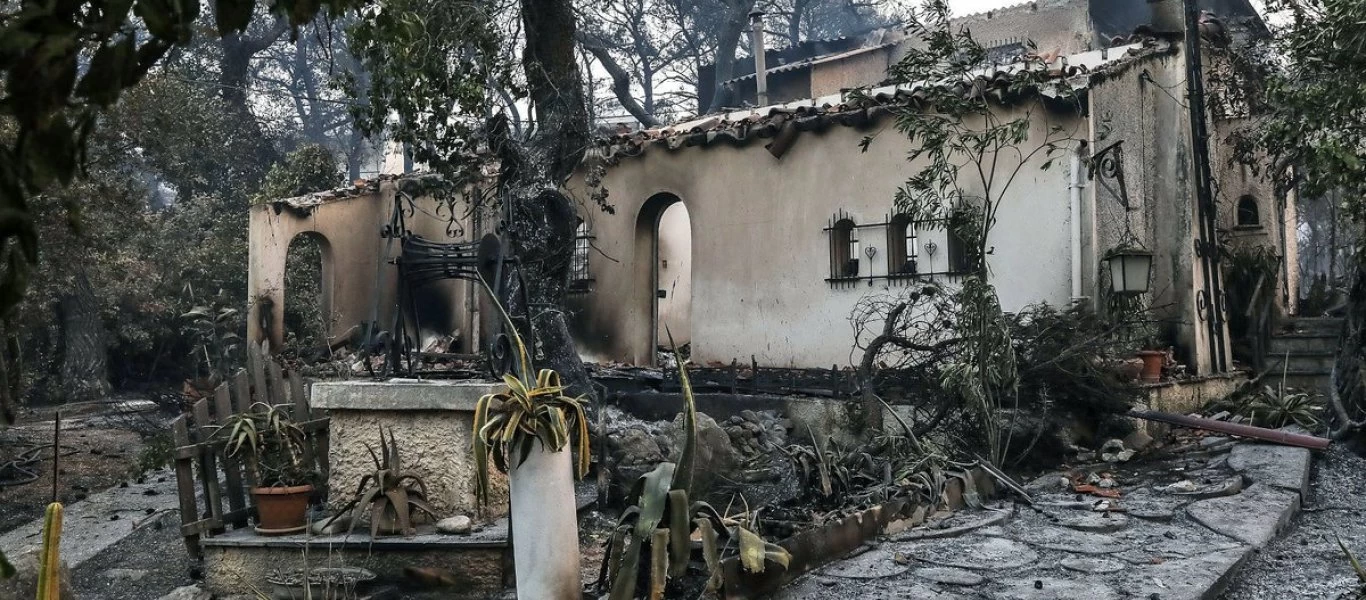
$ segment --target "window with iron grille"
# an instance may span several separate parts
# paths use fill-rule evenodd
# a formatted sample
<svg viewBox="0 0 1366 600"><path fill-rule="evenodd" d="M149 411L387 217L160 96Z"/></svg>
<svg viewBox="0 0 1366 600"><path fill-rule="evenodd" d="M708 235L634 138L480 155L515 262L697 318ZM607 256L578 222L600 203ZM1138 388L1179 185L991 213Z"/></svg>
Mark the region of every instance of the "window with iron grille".
<svg viewBox="0 0 1366 600"><path fill-rule="evenodd" d="M835 222L830 229L831 255L831 274L830 279L838 279L857 278L859 274L859 257L860 253L857 227L852 219L844 218Z"/></svg>
<svg viewBox="0 0 1366 600"><path fill-rule="evenodd" d="M1251 196L1242 196L1238 202L1237 207L1237 226L1247 228L1261 227L1259 212L1259 208L1256 199Z"/></svg>
<svg viewBox="0 0 1366 600"><path fill-rule="evenodd" d="M918 246L917 241L916 225L909 215L899 214L892 218L888 223L887 234L888 246L887 250L888 264L888 276L893 277L915 275L917 271Z"/></svg>
<svg viewBox="0 0 1366 600"><path fill-rule="evenodd" d="M951 273L964 274L974 270L968 241L957 231L950 226L947 230L947 240L948 268Z"/></svg>
<svg viewBox="0 0 1366 600"><path fill-rule="evenodd" d="M576 231L570 274L570 285L569 292L574 293L585 293L591 290L593 281L590 270L589 258L593 237L589 232L586 223L580 223Z"/></svg>

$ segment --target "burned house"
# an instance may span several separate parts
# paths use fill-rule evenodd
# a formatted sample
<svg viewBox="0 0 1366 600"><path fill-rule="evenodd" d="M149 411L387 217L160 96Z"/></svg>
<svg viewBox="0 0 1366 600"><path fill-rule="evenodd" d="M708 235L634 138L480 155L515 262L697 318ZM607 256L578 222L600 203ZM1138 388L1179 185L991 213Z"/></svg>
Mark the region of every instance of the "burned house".
<svg viewBox="0 0 1366 600"><path fill-rule="evenodd" d="M692 359L698 363L749 361L768 366L825 367L850 364L850 311L864 295L892 293L919 280L952 286L963 277L962 240L897 213L892 198L916 166L906 161L911 142L891 127L891 108L915 103L915 85L880 85L900 40L809 58L779 73L807 73L809 95L757 108L733 110L666 127L600 139L567 189L583 202L571 276L571 310L579 348L586 359L652 365L667 335L691 346ZM1153 254L1151 285L1145 302L1159 311L1179 360L1200 375L1232 368L1227 304L1214 254L1220 242L1268 249L1284 273L1263 291L1281 313L1293 312L1295 297L1294 197L1281 196L1248 169L1231 163L1224 140L1237 118L1211 119L1208 152L1218 189L1213 212L1200 207L1191 114L1183 100L1188 70L1180 35L1162 35L1163 23L1138 23L1146 33L1114 42L1108 34L1124 26L1097 17L1109 2L1036 3L967 18L981 32L1008 12L1040 13L1060 47L1048 59L1049 76L1077 90L1082 110L1044 111L1031 125L1031 136L1045 136L1056 128L1068 132L1059 157L1034 156L1022 163L988 240L990 277L1007 312L1035 303L1098 302L1110 284L1105 258L1132 238ZM282 338L283 266L290 241L303 234L324 239L324 305L336 336L363 324L405 323L426 341L457 332L451 351L470 352L480 348L491 321L475 284L457 278L426 283L421 302L400 293L403 244L394 225L438 243L471 244L495 228L497 217L405 189L409 176L342 191L254 206L251 217L252 339ZM1009 87L1012 70L1007 63L972 82L987 89ZM604 212L588 198L605 190L614 212ZM1163 0L1146 6L1179 10L1175 0ZM1234 14L1244 30L1261 22ZM1018 107L1002 105L1007 120Z"/></svg>

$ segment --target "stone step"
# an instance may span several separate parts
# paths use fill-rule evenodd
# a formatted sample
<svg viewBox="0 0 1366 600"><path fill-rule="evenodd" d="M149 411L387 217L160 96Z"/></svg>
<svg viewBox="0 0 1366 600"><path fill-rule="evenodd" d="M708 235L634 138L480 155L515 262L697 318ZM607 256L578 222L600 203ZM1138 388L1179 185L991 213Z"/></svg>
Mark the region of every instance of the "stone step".
<svg viewBox="0 0 1366 600"><path fill-rule="evenodd" d="M1335 351L1338 346L1337 336L1328 336L1297 334L1281 334L1272 336L1269 345L1268 352L1272 355L1283 355L1287 352L1295 353L1304 352L1316 352Z"/></svg>
<svg viewBox="0 0 1366 600"><path fill-rule="evenodd" d="M1288 389L1316 392L1322 394L1328 394L1331 389L1331 377L1327 374L1308 374L1291 372L1284 376L1284 384ZM1274 389L1281 385L1283 379L1278 375L1273 378L1270 375L1264 383Z"/></svg>
<svg viewBox="0 0 1366 600"><path fill-rule="evenodd" d="M502 591L505 577L508 521L504 517L466 535L446 535L438 533L429 525L418 526L416 535L370 538L368 530L338 535L314 535L300 534L268 537L258 535L249 528L231 531L219 536L203 539L205 587L218 597L229 596L244 590L270 587L264 580L273 573L304 569L310 566L341 564L370 570L384 581L410 581L416 574L409 567L420 567L424 578L438 578L443 582L457 582L458 587L446 587L445 598L460 599L489 598Z"/></svg>
<svg viewBox="0 0 1366 600"><path fill-rule="evenodd" d="M1331 351L1315 351L1312 352L1271 353L1267 358L1272 367L1273 375L1280 372L1282 367L1288 367L1289 372L1305 374L1325 374L1330 373L1336 360L1336 353Z"/></svg>
<svg viewBox="0 0 1366 600"><path fill-rule="evenodd" d="M1339 318L1323 317L1313 318L1302 317L1289 320L1286 324L1286 330L1301 333L1324 334L1330 334L1335 336L1341 331L1343 320Z"/></svg>

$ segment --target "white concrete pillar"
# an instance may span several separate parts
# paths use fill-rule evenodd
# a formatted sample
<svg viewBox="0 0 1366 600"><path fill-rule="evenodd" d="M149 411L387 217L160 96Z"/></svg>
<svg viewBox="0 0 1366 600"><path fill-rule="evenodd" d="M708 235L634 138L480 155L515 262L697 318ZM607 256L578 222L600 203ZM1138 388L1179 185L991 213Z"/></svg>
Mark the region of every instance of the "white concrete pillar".
<svg viewBox="0 0 1366 600"><path fill-rule="evenodd" d="M517 596L518 600L580 600L582 596L580 573L580 559L576 501L573 480L571 451L567 447L555 453L546 452L537 440L534 448L525 461L511 468L509 473L511 513Z"/></svg>

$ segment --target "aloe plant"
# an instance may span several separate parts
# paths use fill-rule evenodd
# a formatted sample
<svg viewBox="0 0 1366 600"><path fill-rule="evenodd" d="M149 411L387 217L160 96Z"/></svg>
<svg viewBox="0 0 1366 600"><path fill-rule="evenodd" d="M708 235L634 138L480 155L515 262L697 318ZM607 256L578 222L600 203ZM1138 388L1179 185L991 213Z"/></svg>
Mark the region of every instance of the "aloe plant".
<svg viewBox="0 0 1366 600"><path fill-rule="evenodd" d="M489 461L500 471L505 473L527 458L538 439L547 452L558 452L573 443L577 452L576 476L581 478L587 473L590 463L588 420L583 406L584 398L567 396L558 373L550 369L536 371L523 341L503 307L495 299L493 303L499 310L512 335L518 360L516 372L502 375L506 390L481 397L477 403L474 418L473 452L476 464L478 500L487 504L489 496ZM534 380L530 378L532 373L537 373Z"/></svg>
<svg viewBox="0 0 1366 600"><path fill-rule="evenodd" d="M227 452L234 457L245 454L247 467L260 487L295 486L310 483L313 477L311 466L303 463L303 448L307 442L305 432L290 417L285 405L274 406L263 402L256 402L246 412L233 414L214 432L214 436L227 435Z"/></svg>
<svg viewBox="0 0 1366 600"><path fill-rule="evenodd" d="M352 498L340 511L324 524L329 526L343 515L350 514L357 515L369 513L371 537L376 537L383 531L396 531L408 536L416 533L411 521L414 511L421 511L434 519L439 519L434 508L427 501L427 489L423 480L416 474L403 470L397 440L391 428L387 439L381 427L380 434L380 454L376 454L370 444L365 445L372 459L376 471L362 477ZM354 531L358 518L352 518L347 535Z"/></svg>
<svg viewBox="0 0 1366 600"><path fill-rule="evenodd" d="M46 509L44 518L42 550L39 558L38 591L37 600L59 600L61 588L60 581L60 552L59 547L62 525L63 505L54 501Z"/></svg>
<svg viewBox="0 0 1366 600"><path fill-rule="evenodd" d="M743 567L752 572L763 572L769 563L774 563L785 569L791 559L786 550L765 540L738 520L725 518L706 502L690 502L689 491L692 483L697 432L697 412L685 360L677 357L685 402L684 422L685 440L679 463L664 462L638 479L630 495L633 504L624 511L610 538L599 579L599 587L610 589L609 600L629 600L639 595L641 562L648 556L648 597L652 600L663 598L668 580L684 575L692 556L692 536L696 532L702 541L701 554L708 570L707 591L717 591L722 583L720 565L723 540L736 542Z"/></svg>

